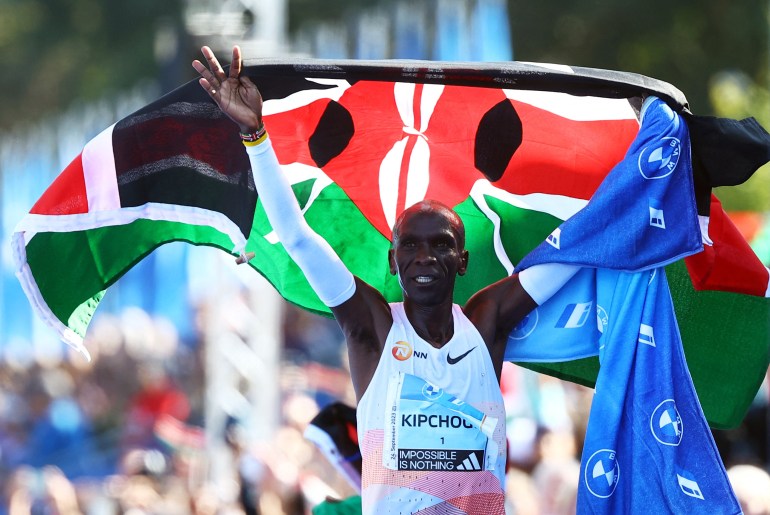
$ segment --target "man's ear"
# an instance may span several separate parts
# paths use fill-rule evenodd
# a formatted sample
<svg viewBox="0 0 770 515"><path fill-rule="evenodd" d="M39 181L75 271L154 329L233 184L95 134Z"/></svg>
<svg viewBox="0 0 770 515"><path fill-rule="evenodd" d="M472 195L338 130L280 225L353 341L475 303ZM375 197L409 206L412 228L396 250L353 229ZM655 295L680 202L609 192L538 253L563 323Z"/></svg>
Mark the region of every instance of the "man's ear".
<svg viewBox="0 0 770 515"><path fill-rule="evenodd" d="M393 248L389 249L388 254L389 270L391 275L397 275L397 268L394 254L395 252Z"/></svg>
<svg viewBox="0 0 770 515"><path fill-rule="evenodd" d="M462 250L460 256L460 265L457 272L459 276L465 275L468 266L469 254L468 250Z"/></svg>

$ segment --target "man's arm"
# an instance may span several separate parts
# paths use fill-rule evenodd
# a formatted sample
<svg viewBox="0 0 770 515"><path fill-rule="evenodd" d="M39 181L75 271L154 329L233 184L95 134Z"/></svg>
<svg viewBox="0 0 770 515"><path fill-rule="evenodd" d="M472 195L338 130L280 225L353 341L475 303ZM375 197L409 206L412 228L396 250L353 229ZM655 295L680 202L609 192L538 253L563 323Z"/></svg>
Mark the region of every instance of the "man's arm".
<svg viewBox="0 0 770 515"><path fill-rule="evenodd" d="M247 148L256 185L263 207L274 230L287 252L300 268L313 289L332 311L345 336L348 347L352 380L358 399L363 395L376 369L382 349L392 322L389 306L379 291L352 275L328 243L310 228L302 215L289 185L281 171L271 143L268 137L264 142Z"/></svg>
<svg viewBox="0 0 770 515"><path fill-rule="evenodd" d="M579 266L555 263L550 263L535 266L500 280L481 290L469 299L463 311L478 329L488 346L494 365L499 376L509 334L521 320L535 308L545 302L558 291L580 270Z"/></svg>
<svg viewBox="0 0 770 515"><path fill-rule="evenodd" d="M192 65L200 75L199 83L225 114L238 125L242 134L252 134L251 141L245 141L257 190L269 221L287 252L301 269L310 284L323 302L331 308L346 337L351 363L351 373L357 396L361 396L370 382L392 321L389 306L378 291L353 276L326 241L311 229L304 219L288 182L281 171L270 140L265 131L262 120L262 97L250 78L241 75L242 61L240 49L235 46L229 74L225 73L210 48L204 46L202 50L209 67L197 60Z"/></svg>

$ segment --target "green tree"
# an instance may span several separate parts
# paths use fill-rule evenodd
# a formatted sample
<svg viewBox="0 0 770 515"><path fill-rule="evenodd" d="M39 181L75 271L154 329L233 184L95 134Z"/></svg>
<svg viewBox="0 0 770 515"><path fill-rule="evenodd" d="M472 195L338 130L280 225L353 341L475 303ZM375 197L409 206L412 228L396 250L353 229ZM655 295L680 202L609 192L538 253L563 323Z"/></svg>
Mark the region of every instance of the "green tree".
<svg viewBox="0 0 770 515"><path fill-rule="evenodd" d="M725 0L681 0L677 2L650 0L640 5L614 0L595 0L577 3L567 1L535 2L508 0L515 58L519 60L549 62L635 72L669 82L685 93L693 113L734 118L756 117L765 128L770 127L770 102L768 62L768 0L748 0L736 3ZM770 211L770 167L764 166L744 186L717 189L716 193L727 210Z"/></svg>
<svg viewBox="0 0 770 515"><path fill-rule="evenodd" d="M684 92L695 114L712 114L708 86L712 76L725 70L738 70L759 84L767 84L768 40L767 0L748 0L737 2L726 0L649 0L643 3L634 3L612 0L529 2L518 0L508 0L515 58L519 60L551 62L635 72L670 82Z"/></svg>
<svg viewBox="0 0 770 515"><path fill-rule="evenodd" d="M64 109L76 100L86 102L95 100L108 93L127 89L142 79L159 77L161 71L155 56L155 31L163 25L179 26L182 0L133 0L129 2L114 2L105 0L3 0L0 4L0 67L4 72L0 77L0 86L6 95L0 115L0 130L8 130L14 123L38 119L48 113Z"/></svg>
<svg viewBox="0 0 770 515"><path fill-rule="evenodd" d="M719 73L712 77L709 90L711 102L716 115L726 117L738 119L753 116L765 127L770 127L770 91L766 88L761 86L744 74L734 70ZM751 179L744 184L737 187L716 189L716 193L726 209L732 211L770 211L770 165L765 165L757 171Z"/></svg>
<svg viewBox="0 0 770 515"><path fill-rule="evenodd" d="M382 5L394 2L391 0L327 0L320 2L317 0L289 0L288 9L288 20L289 30L292 34L307 24L339 20L342 16L352 14L359 12L376 5Z"/></svg>

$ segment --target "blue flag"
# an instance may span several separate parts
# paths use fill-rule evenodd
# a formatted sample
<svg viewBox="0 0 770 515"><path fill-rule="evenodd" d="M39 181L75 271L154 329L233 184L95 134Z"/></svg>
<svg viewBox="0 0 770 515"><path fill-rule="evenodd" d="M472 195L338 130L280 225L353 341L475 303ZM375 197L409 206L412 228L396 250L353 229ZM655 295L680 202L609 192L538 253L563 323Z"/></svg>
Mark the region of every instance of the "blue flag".
<svg viewBox="0 0 770 515"><path fill-rule="evenodd" d="M585 267L558 293L523 320L510 336L505 355L505 360L524 362L558 362L598 355L600 334L594 321L593 312L600 318L606 317L602 306L596 303L595 270L603 268L633 272L661 267L702 250L702 242L694 195L687 125L670 107L657 98L649 97L642 107L641 126L625 157L607 176L586 206L559 226L516 267L517 272L539 263L569 263Z"/></svg>
<svg viewBox="0 0 770 515"><path fill-rule="evenodd" d="M518 270L540 263L569 263L585 267L564 288L522 322L509 340L506 357L524 361L542 345L552 358L569 359L597 353L601 364L584 444L578 495L577 513L687 513L732 514L741 512L699 403L685 358L663 266L702 249L693 191L689 136L685 122L661 101L650 97L643 106L640 132L623 161L614 168L585 208L560 226L519 264Z"/></svg>
<svg viewBox="0 0 770 515"><path fill-rule="evenodd" d="M607 312L600 340L600 369L584 444L578 493L578 513L683 513L735 514L741 512L697 398L685 360L664 269L634 273L602 270L597 271L597 301Z"/></svg>
<svg viewBox="0 0 770 515"><path fill-rule="evenodd" d="M660 267L702 250L702 240L694 195L689 134L687 126L683 119L661 100L649 96L642 107L640 129L623 160L614 167L601 184L585 207L554 230L548 238L525 257L516 269L524 269L536 263L555 262L571 263L596 268L608 268L626 271L637 271Z"/></svg>

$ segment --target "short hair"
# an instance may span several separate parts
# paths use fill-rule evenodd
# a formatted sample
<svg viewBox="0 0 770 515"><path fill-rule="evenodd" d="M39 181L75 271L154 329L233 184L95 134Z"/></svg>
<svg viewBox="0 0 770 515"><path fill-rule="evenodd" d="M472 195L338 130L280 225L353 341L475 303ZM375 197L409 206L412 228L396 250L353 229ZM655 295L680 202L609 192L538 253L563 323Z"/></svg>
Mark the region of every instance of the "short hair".
<svg viewBox="0 0 770 515"><path fill-rule="evenodd" d="M396 245L398 241L401 225L406 218L415 214L424 213L429 213L438 215L446 219L454 233L461 250L465 248L465 229L462 220L454 210L442 203L435 200L425 199L411 206L403 211L398 217L392 229L392 246Z"/></svg>

